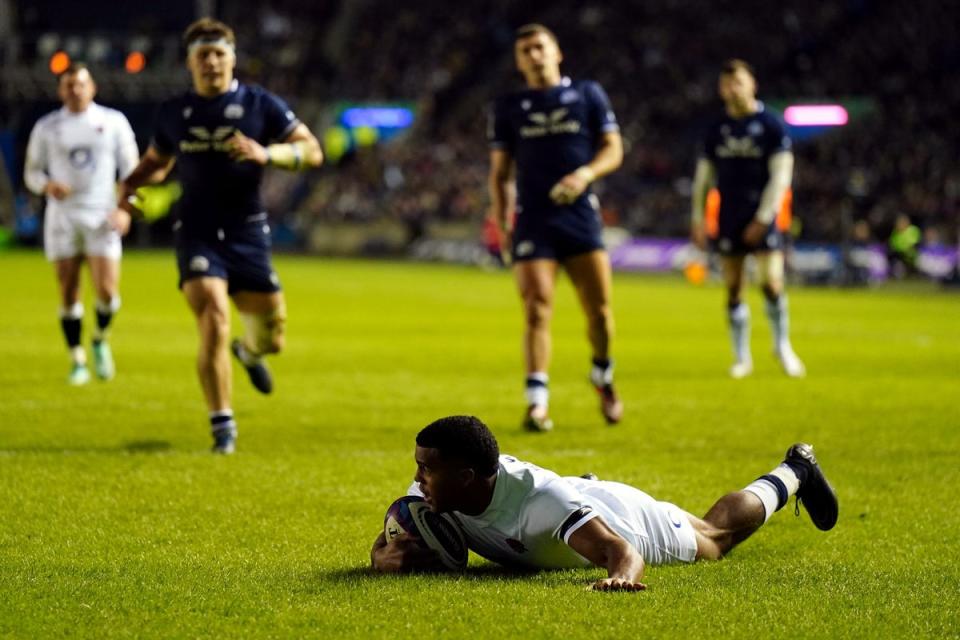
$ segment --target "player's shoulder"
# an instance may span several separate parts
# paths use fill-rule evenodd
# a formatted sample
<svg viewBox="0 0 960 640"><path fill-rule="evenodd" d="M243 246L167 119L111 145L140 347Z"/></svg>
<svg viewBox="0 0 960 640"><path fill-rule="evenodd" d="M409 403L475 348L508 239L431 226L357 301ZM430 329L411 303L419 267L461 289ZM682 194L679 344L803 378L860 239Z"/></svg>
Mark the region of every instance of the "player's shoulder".
<svg viewBox="0 0 960 640"><path fill-rule="evenodd" d="M767 124L782 128L785 126L782 114L776 110L761 102L758 112L755 115L756 118Z"/></svg>
<svg viewBox="0 0 960 640"><path fill-rule="evenodd" d="M47 113L40 117L36 122L34 126L35 129L41 130L50 128L54 126L65 118L64 111L62 108Z"/></svg>
<svg viewBox="0 0 960 640"><path fill-rule="evenodd" d="M242 101L248 101L259 102L263 101L278 102L283 102L282 98L275 93L258 84L252 83L239 83L236 89L237 98Z"/></svg>
<svg viewBox="0 0 960 640"><path fill-rule="evenodd" d="M193 95L191 91L185 91L161 101L158 107L158 113L160 117L167 117L171 114L176 113L183 113L184 109L190 108L193 102Z"/></svg>
<svg viewBox="0 0 960 640"><path fill-rule="evenodd" d="M121 110L96 103L94 106L101 112L106 119L121 124L129 122L126 116Z"/></svg>
<svg viewBox="0 0 960 640"><path fill-rule="evenodd" d="M514 90L502 93L494 97L492 103L495 109L501 109L513 107L519 105L525 101L529 102L532 98L532 92L526 88L521 90Z"/></svg>
<svg viewBox="0 0 960 640"><path fill-rule="evenodd" d="M501 473L506 475L530 489L542 487L559 476L552 471L538 466L532 463L523 461L509 455L501 455L499 461Z"/></svg>
<svg viewBox="0 0 960 640"><path fill-rule="evenodd" d="M598 81L587 78L565 78L566 81L565 86L579 91L583 93L590 94L603 91L603 87Z"/></svg>

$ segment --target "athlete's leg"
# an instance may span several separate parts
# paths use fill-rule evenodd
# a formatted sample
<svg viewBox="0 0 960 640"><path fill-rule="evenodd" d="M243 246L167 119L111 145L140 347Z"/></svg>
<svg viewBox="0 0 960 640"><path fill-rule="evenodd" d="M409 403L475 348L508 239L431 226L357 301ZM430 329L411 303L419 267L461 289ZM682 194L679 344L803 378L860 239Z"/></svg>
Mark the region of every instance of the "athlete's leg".
<svg viewBox="0 0 960 640"><path fill-rule="evenodd" d="M761 527L774 513L782 508L791 496L796 495L803 503L815 525L822 530L829 530L836 524L838 512L836 495L823 475L810 445L799 443L790 448L781 464L740 491L729 493L716 502L702 519L688 516L695 530L698 544L698 559L719 559Z"/></svg>
<svg viewBox="0 0 960 640"><path fill-rule="evenodd" d="M119 286L120 270L120 260L112 257L100 255L88 257L93 284L96 295L96 326L93 338L93 351L95 359L95 366L98 377L105 380L113 377L115 370L112 354L107 339L108 330L115 314L120 308Z"/></svg>
<svg viewBox="0 0 960 640"><path fill-rule="evenodd" d="M279 353L284 346L285 340L286 306L282 292L261 292L239 291L232 294L245 328L244 337L231 341L231 350L245 368L252 384L260 393L269 394L273 388L272 376L263 361L263 355Z"/></svg>
<svg viewBox="0 0 960 640"><path fill-rule="evenodd" d="M735 378L741 378L750 374L753 368L750 347L750 309L742 299L745 255L726 255L721 257L721 267L727 294L727 314L735 361L730 370L730 375Z"/></svg>
<svg viewBox="0 0 960 640"><path fill-rule="evenodd" d="M214 412L231 410L232 381L228 347L230 332L229 299L227 292L227 280L215 277L191 278L183 283L182 289L187 302L194 314L197 322L199 341L197 364L197 371L209 411Z"/></svg>
<svg viewBox="0 0 960 640"><path fill-rule="evenodd" d="M184 295L196 318L199 336L197 371L207 404L215 453L230 454L234 452L237 429L231 406L232 376L228 346L230 331L229 306L226 279L206 276L186 280L182 285Z"/></svg>
<svg viewBox="0 0 960 640"><path fill-rule="evenodd" d="M71 370L68 380L70 384L81 385L89 381L90 375L86 365L86 355L81 343L82 329L83 306L80 300L80 274L83 261L83 255L54 260L54 264L60 300L60 320L61 328L71 359Z"/></svg>
<svg viewBox="0 0 960 640"><path fill-rule="evenodd" d="M525 325L523 340L526 371L526 393L529 410L525 427L537 430L547 430L552 426L547 417L547 408L549 400L548 385L548 374L551 352L550 322L552 314L556 278L559 265L554 259L533 259L516 261L513 268L524 311Z"/></svg>
<svg viewBox="0 0 960 640"><path fill-rule="evenodd" d="M242 346L251 356L258 357L269 354L279 353L285 344L286 306L283 291L267 292L236 291L231 295L245 326L245 333L241 341Z"/></svg>
<svg viewBox="0 0 960 640"><path fill-rule="evenodd" d="M588 326L588 337L592 350L591 381L601 394L601 409L607 421L612 424L618 422L622 416L623 406L615 394L613 386L613 364L610 354L610 346L614 333L614 320L611 307L612 289L612 273L608 254L602 249L568 258L563 264L573 284L586 317Z"/></svg>
<svg viewBox="0 0 960 640"><path fill-rule="evenodd" d="M802 377L805 373L805 367L793 350L789 336L789 318L788 301L784 289L784 255L781 250L760 253L756 255L759 277L759 282L765 298L766 312L771 325L774 352L787 374L792 377Z"/></svg>
<svg viewBox="0 0 960 640"><path fill-rule="evenodd" d="M588 338L591 345L593 358L606 361L610 356L610 344L614 331L614 322L611 306L612 283L611 268L608 254L601 249L569 258L564 262L564 266L573 284L588 322Z"/></svg>

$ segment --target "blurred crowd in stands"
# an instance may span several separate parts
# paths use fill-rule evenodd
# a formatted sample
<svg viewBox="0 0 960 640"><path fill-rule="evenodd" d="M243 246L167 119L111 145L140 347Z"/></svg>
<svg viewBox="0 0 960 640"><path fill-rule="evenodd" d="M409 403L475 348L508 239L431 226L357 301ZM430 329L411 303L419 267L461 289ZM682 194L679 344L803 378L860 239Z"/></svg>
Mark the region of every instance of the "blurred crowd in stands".
<svg viewBox="0 0 960 640"><path fill-rule="evenodd" d="M485 214L488 151L485 140L487 105L497 94L522 87L513 65L513 29L524 22L539 21L556 31L565 56L564 73L598 80L610 94L626 143L625 166L598 186L606 220L636 234L682 236L687 233L690 182L701 129L722 109L715 93L717 69L724 58L741 57L755 65L762 99L783 100L867 98L867 108L847 125L798 143L793 206L802 241L839 241L857 232L885 241L899 215L905 214L924 232L926 242L956 243L960 220L960 125L953 115L960 110L960 52L950 0L905 3L892 0L851 0L823 3L789 0L773 3L757 0L651 0L615 3L531 0L448 3L442 0L396 3L374 0L338 1L276 0L255 10L241 0L222 0L218 15L238 30L241 75L287 97L316 130L323 131L323 106L339 101L408 100L416 104L418 120L403 136L382 145L358 148L316 174L298 177L274 171L265 187L267 204L297 229L320 222L400 219L415 232L428 220L479 221Z"/></svg>

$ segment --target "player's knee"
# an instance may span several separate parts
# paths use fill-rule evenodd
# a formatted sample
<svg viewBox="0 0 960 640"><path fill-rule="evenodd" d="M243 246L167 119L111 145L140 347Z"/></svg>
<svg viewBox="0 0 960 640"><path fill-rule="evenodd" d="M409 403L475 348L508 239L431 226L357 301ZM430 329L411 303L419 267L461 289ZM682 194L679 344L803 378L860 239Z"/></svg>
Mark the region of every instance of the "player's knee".
<svg viewBox="0 0 960 640"><path fill-rule="evenodd" d="M228 310L216 304L210 304L206 305L201 312L199 318L202 331L202 336L205 343L212 347L216 347L222 344L226 344L229 338L230 327Z"/></svg>
<svg viewBox="0 0 960 640"><path fill-rule="evenodd" d="M525 310L527 325L534 328L546 326L550 321L552 314L552 310L551 306L545 299L533 298L526 301Z"/></svg>

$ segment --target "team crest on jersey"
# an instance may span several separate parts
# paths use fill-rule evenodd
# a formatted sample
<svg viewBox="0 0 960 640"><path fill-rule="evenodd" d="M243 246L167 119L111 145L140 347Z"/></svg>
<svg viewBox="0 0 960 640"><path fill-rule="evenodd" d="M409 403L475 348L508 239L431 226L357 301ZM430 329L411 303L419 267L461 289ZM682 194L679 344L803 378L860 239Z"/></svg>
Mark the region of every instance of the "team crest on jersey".
<svg viewBox="0 0 960 640"><path fill-rule="evenodd" d="M230 104L225 107L224 113L224 117L230 119L239 119L243 118L244 114L244 110L243 105L239 104Z"/></svg>
<svg viewBox="0 0 960 640"><path fill-rule="evenodd" d="M188 106L182 110L182 115L184 119L189 119L192 114L192 107Z"/></svg>
<svg viewBox="0 0 960 640"><path fill-rule="evenodd" d="M504 540L508 546L515 552L519 554L525 553L527 550L524 544L518 540L512 538L508 538Z"/></svg>
<svg viewBox="0 0 960 640"><path fill-rule="evenodd" d="M764 128L762 123L758 121L751 121L747 128L747 133L752 136L758 136L763 134Z"/></svg>
<svg viewBox="0 0 960 640"><path fill-rule="evenodd" d="M574 89L567 89L561 93L559 100L560 100L561 104L570 104L578 101L580 97L579 92Z"/></svg>
<svg viewBox="0 0 960 640"><path fill-rule="evenodd" d="M209 260L204 256L198 255L190 258L189 267L190 271L197 272L206 272L209 268Z"/></svg>
<svg viewBox="0 0 960 640"><path fill-rule="evenodd" d="M520 136L524 138L542 137L548 135L562 134L566 133L573 134L579 133L581 124L578 120L563 120L570 113L568 108L560 108L548 112L533 112L528 114L528 119L533 124L526 126L521 126L519 130Z"/></svg>
<svg viewBox="0 0 960 640"><path fill-rule="evenodd" d="M521 101L521 107L524 111L528 111L531 107L532 106L532 102L530 100L526 99Z"/></svg>
<svg viewBox="0 0 960 640"><path fill-rule="evenodd" d="M85 146L80 147L75 147L69 150L69 157L71 165L77 169L85 169L94 165L94 158L92 148Z"/></svg>

